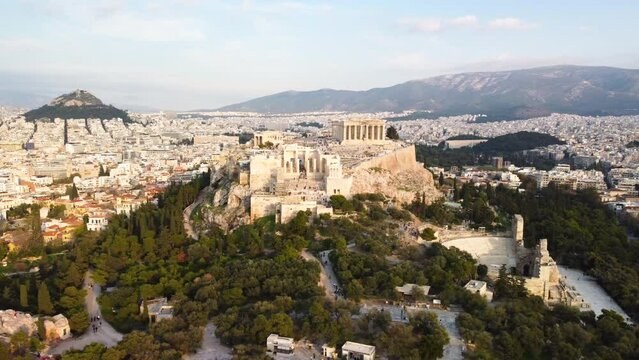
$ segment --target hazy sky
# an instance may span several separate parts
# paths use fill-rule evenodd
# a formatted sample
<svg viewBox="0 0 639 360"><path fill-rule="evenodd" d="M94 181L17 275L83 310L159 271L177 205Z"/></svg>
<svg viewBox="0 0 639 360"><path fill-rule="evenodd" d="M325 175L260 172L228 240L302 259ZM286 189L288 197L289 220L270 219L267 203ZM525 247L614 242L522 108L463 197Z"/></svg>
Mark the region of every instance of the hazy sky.
<svg viewBox="0 0 639 360"><path fill-rule="evenodd" d="M507 69L556 64L604 65L639 68L639 1L567 0L537 1L500 0L382 1L360 0L323 1L261 1L185 0L145 1L3 0L0 4L0 89L50 96L77 88L89 89L108 103L145 105L165 109L212 108L280 91L330 88L358 90L385 86L444 73Z"/></svg>

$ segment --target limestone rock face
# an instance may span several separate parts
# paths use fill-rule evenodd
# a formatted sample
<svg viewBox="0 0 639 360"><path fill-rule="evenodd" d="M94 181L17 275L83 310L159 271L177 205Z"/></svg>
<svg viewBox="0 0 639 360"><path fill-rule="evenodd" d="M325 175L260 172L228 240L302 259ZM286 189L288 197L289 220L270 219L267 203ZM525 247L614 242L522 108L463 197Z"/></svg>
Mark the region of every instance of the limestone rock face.
<svg viewBox="0 0 639 360"><path fill-rule="evenodd" d="M416 193L425 193L427 202L432 202L443 195L435 188L432 174L420 163L416 162L414 146L409 146L393 151L386 155L377 157L362 163L355 167L352 172L353 181L350 194L365 193L381 193L402 203L408 203L415 199Z"/></svg>
<svg viewBox="0 0 639 360"><path fill-rule="evenodd" d="M235 177L226 173L226 169L221 169L215 173L213 182L216 182L216 188L213 194L210 202L203 204L200 211L204 222L202 225L206 228L215 225L219 226L223 231L228 231L240 225L248 223L250 221L248 200L251 192L248 185L241 185L234 179Z"/></svg>
<svg viewBox="0 0 639 360"><path fill-rule="evenodd" d="M427 170L423 168L410 168L393 172L383 169L373 168L371 169L357 169L353 174L353 182L351 190L351 194L364 193L381 193L390 198L394 198L401 203L409 203L415 199L416 193L426 193L426 202L431 202L442 196L434 186L432 174Z"/></svg>
<svg viewBox="0 0 639 360"><path fill-rule="evenodd" d="M32 317L31 314L21 312L8 309L10 310L0 310L0 335L12 335L20 331L23 331L30 335L34 334L37 330L37 317Z"/></svg>

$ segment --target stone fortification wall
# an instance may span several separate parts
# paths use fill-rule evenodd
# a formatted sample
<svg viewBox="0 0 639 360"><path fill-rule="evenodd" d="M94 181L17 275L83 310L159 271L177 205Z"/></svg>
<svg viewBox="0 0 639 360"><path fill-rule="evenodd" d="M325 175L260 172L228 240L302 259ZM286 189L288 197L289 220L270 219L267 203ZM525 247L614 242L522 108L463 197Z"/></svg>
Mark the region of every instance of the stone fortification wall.
<svg viewBox="0 0 639 360"><path fill-rule="evenodd" d="M351 194L376 192L381 193L402 203L410 203L415 197L416 193L425 193L427 201L432 201L441 197L441 193L435 188L432 174L420 163L416 162L415 149L413 144L370 159L362 162L351 169L353 179Z"/></svg>
<svg viewBox="0 0 639 360"><path fill-rule="evenodd" d="M392 151L384 155L381 155L362 162L355 167L354 170L361 169L379 168L387 170L391 172L398 172L404 170L415 168L423 168L422 164L416 162L415 148L414 144L409 146L403 147Z"/></svg>

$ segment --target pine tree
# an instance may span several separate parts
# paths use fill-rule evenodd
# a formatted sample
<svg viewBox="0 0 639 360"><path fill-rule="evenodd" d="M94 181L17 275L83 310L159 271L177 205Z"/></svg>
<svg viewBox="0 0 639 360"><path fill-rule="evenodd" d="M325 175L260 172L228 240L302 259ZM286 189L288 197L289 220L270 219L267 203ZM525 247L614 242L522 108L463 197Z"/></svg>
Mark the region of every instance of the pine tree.
<svg viewBox="0 0 639 360"><path fill-rule="evenodd" d="M457 186L457 180L455 177L453 180L453 188L454 192L453 193L453 197L455 201L459 200L459 192Z"/></svg>
<svg viewBox="0 0 639 360"><path fill-rule="evenodd" d="M20 287L20 305L23 309L27 309L29 305L28 304L28 288L26 284L20 284L19 289Z"/></svg>
<svg viewBox="0 0 639 360"><path fill-rule="evenodd" d="M37 297L38 303L38 312L49 315L53 314L54 310L53 305L51 301L49 290L45 282L44 281L40 283L38 289L38 293Z"/></svg>
<svg viewBox="0 0 639 360"><path fill-rule="evenodd" d="M386 135L387 138L393 140L399 140L400 138L398 133L395 127L393 126L391 126L387 128Z"/></svg>
<svg viewBox="0 0 639 360"><path fill-rule="evenodd" d="M76 287L80 285L82 281L82 277L78 268L76 264L72 262L68 269L67 274L67 284L69 284Z"/></svg>
<svg viewBox="0 0 639 360"><path fill-rule="evenodd" d="M73 186L67 187L66 194L67 195L68 195L71 200L74 200L78 198L79 196L77 188L74 182L72 185Z"/></svg>
<svg viewBox="0 0 639 360"><path fill-rule="evenodd" d="M27 247L29 254L39 255L43 252L44 248L44 239L42 234L41 225L40 211L40 207L36 205L33 205L31 210L30 223L31 236L29 239Z"/></svg>

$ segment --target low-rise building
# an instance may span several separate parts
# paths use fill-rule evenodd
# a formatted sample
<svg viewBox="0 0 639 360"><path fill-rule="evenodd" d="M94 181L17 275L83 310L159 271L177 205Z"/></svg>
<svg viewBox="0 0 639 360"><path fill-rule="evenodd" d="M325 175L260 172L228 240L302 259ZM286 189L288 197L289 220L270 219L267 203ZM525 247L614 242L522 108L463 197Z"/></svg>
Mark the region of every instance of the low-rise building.
<svg viewBox="0 0 639 360"><path fill-rule="evenodd" d="M336 348L328 345L329 344L324 344L322 347L322 357L325 359L336 359L337 357L337 355Z"/></svg>
<svg viewBox="0 0 639 360"><path fill-rule="evenodd" d="M87 230L92 231L102 231L106 229L109 223L109 217L105 214L94 214L89 216L88 221L86 225L87 226Z"/></svg>
<svg viewBox="0 0 639 360"><path fill-rule="evenodd" d="M144 312L144 306L146 305L149 322L151 324L160 321L160 320L173 318L173 306L168 304L168 299L166 297L143 301L140 307L140 313L143 314Z"/></svg>
<svg viewBox="0 0 639 360"><path fill-rule="evenodd" d="M70 326L67 318L63 314L59 314L47 319L45 319L43 323L46 336L46 340L50 341L53 340L63 340L69 338L71 335Z"/></svg>
<svg viewBox="0 0 639 360"><path fill-rule="evenodd" d="M267 354L274 357L280 354L288 355L292 355L294 351L295 347L293 338L279 336L278 334L270 334L267 339L267 344L266 342L267 350Z"/></svg>
<svg viewBox="0 0 639 360"><path fill-rule="evenodd" d="M347 341L342 347L342 357L347 360L373 360L375 357L375 346L368 345L349 341Z"/></svg>
<svg viewBox="0 0 639 360"><path fill-rule="evenodd" d="M467 290L472 293L477 294L483 297L489 301L492 301L492 296L493 296L492 292L488 290L488 285L485 281L475 280L471 280L463 287Z"/></svg>
<svg viewBox="0 0 639 360"><path fill-rule="evenodd" d="M282 133L278 131L263 131L259 132L255 132L253 136L252 143L253 147L273 146L274 147L279 145L283 143L284 137Z"/></svg>
<svg viewBox="0 0 639 360"><path fill-rule="evenodd" d="M402 286L395 287L395 290L401 294L404 298L413 301L420 299L415 299L415 295L417 292L421 292L423 296L427 296L430 290L430 286L422 286L415 284L407 283Z"/></svg>

